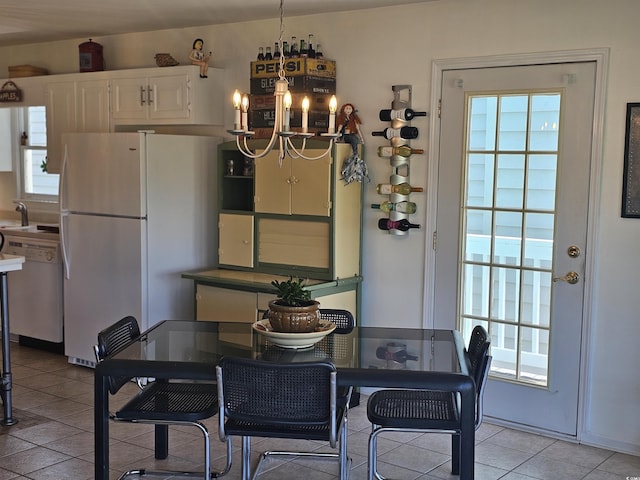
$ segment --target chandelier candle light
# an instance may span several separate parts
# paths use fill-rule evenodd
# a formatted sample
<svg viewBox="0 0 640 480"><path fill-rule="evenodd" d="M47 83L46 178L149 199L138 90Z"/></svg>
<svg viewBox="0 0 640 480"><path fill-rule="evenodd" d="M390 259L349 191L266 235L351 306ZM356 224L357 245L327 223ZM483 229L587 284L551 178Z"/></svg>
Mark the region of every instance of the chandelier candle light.
<svg viewBox="0 0 640 480"><path fill-rule="evenodd" d="M316 135L308 131L309 98L305 97L302 101L302 125L301 132L291 131L290 125L292 98L288 88L288 83L284 71L285 57L281 54L279 61L278 79L275 86L275 120L272 135L265 149L257 154L248 147L247 140L256 133L249 130L247 115L249 104L249 97L236 90L233 96L233 105L235 110L234 129L227 131L236 137L237 148L246 156L254 159L264 157L272 151L277 143L279 152L278 158L280 166L287 154L292 158L302 158L306 160L317 160L329 154L335 141L340 135L335 132L337 101L335 95L331 97L329 104L329 123L327 132L319 135L329 139L328 149L320 155L315 157L309 157L304 155L307 139L311 138ZM284 18L284 0L280 0L280 33L278 42L279 50L283 52ZM299 149L295 147L290 137L297 137L302 139L302 144Z"/></svg>

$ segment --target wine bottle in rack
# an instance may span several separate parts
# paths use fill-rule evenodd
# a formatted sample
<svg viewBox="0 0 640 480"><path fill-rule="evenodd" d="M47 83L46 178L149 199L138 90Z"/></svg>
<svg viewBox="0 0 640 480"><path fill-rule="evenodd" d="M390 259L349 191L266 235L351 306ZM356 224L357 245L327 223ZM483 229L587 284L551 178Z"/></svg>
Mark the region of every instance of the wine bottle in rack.
<svg viewBox="0 0 640 480"><path fill-rule="evenodd" d="M300 47L299 54L300 52L300 57L308 57L308 48L305 40L301 38L300 43Z"/></svg>
<svg viewBox="0 0 640 480"><path fill-rule="evenodd" d="M417 208L416 203L407 201L396 202L386 201L379 204L371 204L371 209L378 209L384 212L388 213L392 211L402 213L411 214L415 213Z"/></svg>
<svg viewBox="0 0 640 480"><path fill-rule="evenodd" d="M281 55L281 54L278 42L275 42L274 47L273 59L279 59Z"/></svg>
<svg viewBox="0 0 640 480"><path fill-rule="evenodd" d="M313 45L314 40L314 36L313 34L309 34L308 45L308 57L311 58L316 58L316 52Z"/></svg>
<svg viewBox="0 0 640 480"><path fill-rule="evenodd" d="M386 128L381 131L376 131L372 132L372 136L380 136L384 137L389 140L396 138L410 139L414 139L418 137L418 128L408 126L404 126L400 128Z"/></svg>
<svg viewBox="0 0 640 480"><path fill-rule="evenodd" d="M264 54L264 49L263 47L259 47L259 52L257 56L257 60L259 61L263 61L265 59Z"/></svg>
<svg viewBox="0 0 640 480"><path fill-rule="evenodd" d="M380 110L379 115L379 119L383 121L390 121L396 119L405 121L409 121L416 117L427 116L427 112L421 111L416 111L410 108L405 108L397 110L389 109Z"/></svg>
<svg viewBox="0 0 640 480"><path fill-rule="evenodd" d="M397 147L391 146L379 146L377 152L379 157L390 157L396 155L404 157L408 157L414 154L424 154L424 149L414 149L407 145L402 145Z"/></svg>
<svg viewBox="0 0 640 480"><path fill-rule="evenodd" d="M283 50L282 54L283 54L285 58L290 58L290 53L289 46L288 42L284 41L283 42Z"/></svg>
<svg viewBox="0 0 640 480"><path fill-rule="evenodd" d="M420 187L412 187L408 182L404 182L399 184L394 185L390 184L377 184L377 191L379 194L386 195L395 193L402 195L408 195L412 192L422 192L424 188Z"/></svg>
<svg viewBox="0 0 640 480"><path fill-rule="evenodd" d="M271 47L266 47L265 60L269 60L267 61L273 60L273 57L271 51Z"/></svg>
<svg viewBox="0 0 640 480"><path fill-rule="evenodd" d="M395 229L401 231L407 231L412 228L415 229L422 227L418 224L414 224L410 222L406 219L396 220L392 220L384 218L378 220L378 225L379 229L384 230L391 230Z"/></svg>
<svg viewBox="0 0 640 480"><path fill-rule="evenodd" d="M315 52L316 58L321 59L323 58L323 55L321 43L316 45L316 50Z"/></svg>

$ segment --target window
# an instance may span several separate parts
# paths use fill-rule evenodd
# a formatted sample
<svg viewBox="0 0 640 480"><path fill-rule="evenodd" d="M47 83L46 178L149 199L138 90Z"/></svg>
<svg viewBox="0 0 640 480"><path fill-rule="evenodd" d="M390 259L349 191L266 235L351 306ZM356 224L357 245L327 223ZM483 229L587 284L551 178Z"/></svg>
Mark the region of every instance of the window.
<svg viewBox="0 0 640 480"><path fill-rule="evenodd" d="M46 110L44 106L26 107L23 111L23 138L20 149L20 159L17 171L19 175L19 195L22 199L50 201L57 200L59 176L58 174L50 174L45 171L47 152L46 119Z"/></svg>

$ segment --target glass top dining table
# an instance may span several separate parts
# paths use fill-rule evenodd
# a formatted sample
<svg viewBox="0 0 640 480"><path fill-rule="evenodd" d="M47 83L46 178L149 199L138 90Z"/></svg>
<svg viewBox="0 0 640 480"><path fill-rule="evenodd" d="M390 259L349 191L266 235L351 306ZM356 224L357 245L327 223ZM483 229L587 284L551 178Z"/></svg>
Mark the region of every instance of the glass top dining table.
<svg viewBox="0 0 640 480"><path fill-rule="evenodd" d="M95 368L95 479L107 480L109 468L109 426L108 422L109 400L107 377L112 376L150 377L164 379L215 380L215 366L224 355L279 362L332 361L337 367L339 385L381 388L425 388L436 390L456 391L460 393L462 429L460 436L460 479L468 480L474 479L475 385L469 373L469 366L462 337L458 331L450 330L362 327L335 330L324 336L312 339L313 345L305 348L285 348L278 345L283 342L272 334L253 328L250 323L193 321L163 321L142 333L138 339L122 350L100 362ZM162 442L156 435L156 457L166 457L167 445L157 446Z"/></svg>

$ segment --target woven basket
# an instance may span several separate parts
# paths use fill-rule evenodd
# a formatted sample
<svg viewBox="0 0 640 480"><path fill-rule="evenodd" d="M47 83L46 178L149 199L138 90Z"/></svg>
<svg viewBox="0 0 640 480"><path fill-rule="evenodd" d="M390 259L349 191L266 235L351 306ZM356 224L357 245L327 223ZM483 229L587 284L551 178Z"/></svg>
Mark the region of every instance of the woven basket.
<svg viewBox="0 0 640 480"><path fill-rule="evenodd" d="M174 59L169 53L157 53L154 58L155 58L157 66L161 67L174 66L178 65L180 63Z"/></svg>

